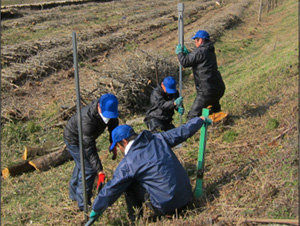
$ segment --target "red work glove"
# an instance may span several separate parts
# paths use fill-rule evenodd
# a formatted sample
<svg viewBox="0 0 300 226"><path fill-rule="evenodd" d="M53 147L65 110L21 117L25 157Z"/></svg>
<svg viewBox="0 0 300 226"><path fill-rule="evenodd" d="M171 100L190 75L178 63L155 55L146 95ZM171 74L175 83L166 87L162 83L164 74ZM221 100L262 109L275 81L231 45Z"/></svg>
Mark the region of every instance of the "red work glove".
<svg viewBox="0 0 300 226"><path fill-rule="evenodd" d="M104 184L105 178L105 174L102 172L101 171L98 175L97 191L97 195L102 188Z"/></svg>
<svg viewBox="0 0 300 226"><path fill-rule="evenodd" d="M112 144L112 142L109 147L109 151L113 153L112 158L112 160L115 160L117 157L117 147L116 146L112 149L114 150L110 150L110 148Z"/></svg>

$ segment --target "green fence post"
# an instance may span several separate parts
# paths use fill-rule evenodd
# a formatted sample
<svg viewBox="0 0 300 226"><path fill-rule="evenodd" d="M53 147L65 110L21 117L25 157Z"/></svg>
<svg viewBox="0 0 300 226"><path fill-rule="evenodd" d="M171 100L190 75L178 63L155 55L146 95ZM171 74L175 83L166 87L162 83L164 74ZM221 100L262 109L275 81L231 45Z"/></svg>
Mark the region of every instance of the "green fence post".
<svg viewBox="0 0 300 226"><path fill-rule="evenodd" d="M197 169L197 173L196 186L194 194L195 197L198 198L203 195L203 181L204 171L205 153L206 141L208 124L205 123L201 128L200 133L199 149L198 156ZM204 116L208 117L209 115L209 109L205 108L203 108L202 112L202 116Z"/></svg>

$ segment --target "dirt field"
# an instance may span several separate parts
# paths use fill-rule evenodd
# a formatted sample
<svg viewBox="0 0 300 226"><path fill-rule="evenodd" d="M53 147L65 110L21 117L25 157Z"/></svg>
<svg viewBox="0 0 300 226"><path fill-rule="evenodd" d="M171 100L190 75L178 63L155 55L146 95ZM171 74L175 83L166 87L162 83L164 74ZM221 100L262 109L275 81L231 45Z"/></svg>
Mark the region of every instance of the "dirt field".
<svg viewBox="0 0 300 226"><path fill-rule="evenodd" d="M73 72L72 32L76 32L78 49L80 82L83 99L90 100L106 92L111 92L116 94L124 104L124 109L134 112L147 106L149 92L155 84L156 72L159 79L167 74L177 76L178 65L174 50L178 41L178 35L177 31L178 19L177 4L172 1L132 1L128 0L67 6L59 6L45 10L33 10L26 8L8 8L19 16L15 18L2 21L2 91L2 115L9 117L26 118L30 117L50 103L56 101L63 106L73 106L75 98ZM217 39L225 29L229 29L239 23L244 10L252 2L249 0L227 1L221 6L217 5L215 1L185 1L184 17L186 45L190 48L194 48L190 38L199 29L205 29L209 31L213 39ZM162 64L157 66L157 62L163 62ZM149 86L149 80L153 81Z"/></svg>

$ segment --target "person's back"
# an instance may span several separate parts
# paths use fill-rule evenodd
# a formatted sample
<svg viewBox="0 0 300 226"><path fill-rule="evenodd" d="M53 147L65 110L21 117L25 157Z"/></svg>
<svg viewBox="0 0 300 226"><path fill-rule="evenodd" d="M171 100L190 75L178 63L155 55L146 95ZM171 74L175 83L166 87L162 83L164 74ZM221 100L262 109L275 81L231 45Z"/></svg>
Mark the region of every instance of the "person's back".
<svg viewBox="0 0 300 226"><path fill-rule="evenodd" d="M216 93L224 92L225 88L225 84L224 83L221 75L218 69L216 57L215 53L215 49L212 42L207 43L203 44L195 49L192 53L190 53L187 59L191 59L191 64L193 72L197 92L203 92L207 95L212 95Z"/></svg>
<svg viewBox="0 0 300 226"><path fill-rule="evenodd" d="M188 177L185 170L174 153L173 152L164 136L164 133L159 133L153 134L148 131L144 131L138 135L126 156L120 164L125 164L129 167L129 171L132 172L134 180L145 188L150 195L150 199L153 206L163 212L166 213L175 209L182 207L192 200L192 188ZM168 131L171 133L172 130Z"/></svg>
<svg viewBox="0 0 300 226"><path fill-rule="evenodd" d="M86 139L90 140L95 141L98 137L104 130L107 126L101 118L97 110L97 105L99 101L99 99L95 99L97 100L93 100L90 104L86 106L81 109L82 124L82 128L84 137L84 142ZM79 144L78 131L78 118L77 113L70 118L70 119L67 123L67 124L64 130L64 138L68 143L73 144ZM110 121L115 121L117 126L117 119L114 119Z"/></svg>

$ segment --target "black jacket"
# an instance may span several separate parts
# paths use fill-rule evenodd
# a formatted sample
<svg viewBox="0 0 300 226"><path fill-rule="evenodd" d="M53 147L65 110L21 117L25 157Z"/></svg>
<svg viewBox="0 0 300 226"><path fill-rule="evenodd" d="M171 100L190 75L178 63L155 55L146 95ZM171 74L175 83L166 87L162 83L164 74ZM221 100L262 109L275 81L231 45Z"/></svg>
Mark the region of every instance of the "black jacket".
<svg viewBox="0 0 300 226"><path fill-rule="evenodd" d="M202 93L206 96L214 96L214 94L221 93L225 91L225 85L223 81L222 77L218 69L216 57L215 53L215 49L212 42L202 44L189 54L185 56L182 52L178 54L178 58L180 62L183 67L192 67L195 83L196 89L198 93Z"/></svg>
<svg viewBox="0 0 300 226"><path fill-rule="evenodd" d="M97 107L99 100L100 99L96 99L90 104L86 106L81 109L82 127L83 144L83 148L85 152L86 157L90 162L94 169L98 172L102 171L103 169L100 159L97 152L96 144L96 140L104 131L106 127L110 133L110 142L112 142L111 133L114 128L118 126L119 122L118 119L110 119L108 123L109 124L105 124L98 112ZM78 130L77 113L71 117L66 126L64 130L64 140L69 144L75 145L79 145Z"/></svg>
<svg viewBox="0 0 300 226"><path fill-rule="evenodd" d="M150 98L150 105L146 113L146 116L144 120L145 122L150 119L152 118L156 118L157 119L162 120L167 124L169 124L172 120L172 118L174 114L174 109L177 109L175 105L174 106L174 101L179 97L179 93L177 91L175 94L171 94L165 93L160 85L159 84L152 92Z"/></svg>

